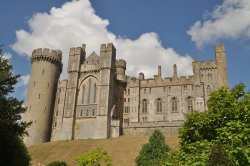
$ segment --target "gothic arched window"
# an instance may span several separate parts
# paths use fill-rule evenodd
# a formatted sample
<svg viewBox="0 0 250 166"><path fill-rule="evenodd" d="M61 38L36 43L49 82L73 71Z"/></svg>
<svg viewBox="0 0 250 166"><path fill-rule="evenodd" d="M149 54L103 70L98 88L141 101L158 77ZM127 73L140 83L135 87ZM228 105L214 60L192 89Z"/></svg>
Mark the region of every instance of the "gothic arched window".
<svg viewBox="0 0 250 166"><path fill-rule="evenodd" d="M190 97L188 97L187 100L187 104L188 112L192 112L193 110L193 99Z"/></svg>
<svg viewBox="0 0 250 166"><path fill-rule="evenodd" d="M210 94L212 91L212 89L210 85L208 85L207 88L207 94Z"/></svg>
<svg viewBox="0 0 250 166"><path fill-rule="evenodd" d="M176 98L175 97L171 99L171 102L172 112L178 112L178 102Z"/></svg>
<svg viewBox="0 0 250 166"><path fill-rule="evenodd" d="M162 112L162 101L159 97L156 101L156 105L157 105L156 111L157 113Z"/></svg>
<svg viewBox="0 0 250 166"><path fill-rule="evenodd" d="M146 99L145 98L142 102L142 111L143 113L147 113L148 103Z"/></svg>

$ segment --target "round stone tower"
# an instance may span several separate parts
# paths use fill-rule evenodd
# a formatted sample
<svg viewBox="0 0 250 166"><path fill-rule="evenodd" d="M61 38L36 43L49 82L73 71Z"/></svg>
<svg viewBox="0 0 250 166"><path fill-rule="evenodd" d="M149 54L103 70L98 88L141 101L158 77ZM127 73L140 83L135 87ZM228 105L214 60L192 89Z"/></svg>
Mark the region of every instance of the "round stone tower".
<svg viewBox="0 0 250 166"><path fill-rule="evenodd" d="M24 140L25 144L29 146L32 145L49 141L51 133L52 118L55 99L57 86L59 77L62 70L62 52L59 50L41 49L37 49L32 52L31 65L32 63L27 96L25 105L27 108L27 110L23 116L23 121L32 121L31 127L28 130L28 136L25 136Z"/></svg>

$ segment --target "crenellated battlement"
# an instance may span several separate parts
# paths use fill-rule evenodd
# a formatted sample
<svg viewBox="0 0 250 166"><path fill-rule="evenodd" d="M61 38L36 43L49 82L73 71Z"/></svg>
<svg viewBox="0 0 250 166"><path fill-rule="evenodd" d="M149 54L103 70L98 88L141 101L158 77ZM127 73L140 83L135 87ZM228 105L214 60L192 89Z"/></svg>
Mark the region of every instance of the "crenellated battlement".
<svg viewBox="0 0 250 166"><path fill-rule="evenodd" d="M86 47L86 45L84 44L82 44L82 47L74 47L70 48L70 50L69 54L71 55L80 54L84 52Z"/></svg>
<svg viewBox="0 0 250 166"><path fill-rule="evenodd" d="M54 63L60 66L60 70L62 70L62 52L59 50L51 50L47 48L40 48L33 50L31 59L31 63L35 62L36 61L47 61L53 63Z"/></svg>
<svg viewBox="0 0 250 166"><path fill-rule="evenodd" d="M115 66L118 68L121 68L126 69L126 61L122 59L118 59L120 60L116 60Z"/></svg>
<svg viewBox="0 0 250 166"><path fill-rule="evenodd" d="M33 49L32 56L32 57L41 56L48 56L56 58L60 60L62 59L62 54L61 50L53 50L46 48L39 48L34 50Z"/></svg>
<svg viewBox="0 0 250 166"><path fill-rule="evenodd" d="M193 65L198 65L199 69L206 69L217 68L216 61L215 60L212 60L208 61L197 61L193 62Z"/></svg>
<svg viewBox="0 0 250 166"><path fill-rule="evenodd" d="M215 45L215 51L216 53L225 52L225 49L224 44L217 44L219 45Z"/></svg>
<svg viewBox="0 0 250 166"><path fill-rule="evenodd" d="M116 50L113 44L111 43L107 43L109 44L101 44L101 46L100 51L103 52L110 52L108 51Z"/></svg>

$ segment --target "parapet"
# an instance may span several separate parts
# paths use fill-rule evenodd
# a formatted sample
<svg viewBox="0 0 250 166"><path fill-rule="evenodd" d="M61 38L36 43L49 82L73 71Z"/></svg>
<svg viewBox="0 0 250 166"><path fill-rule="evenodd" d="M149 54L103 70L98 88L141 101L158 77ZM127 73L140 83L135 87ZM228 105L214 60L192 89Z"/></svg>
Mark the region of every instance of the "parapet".
<svg viewBox="0 0 250 166"><path fill-rule="evenodd" d="M54 63L60 66L60 70L62 70L62 52L59 50L52 50L45 48L44 49L40 48L39 49L35 49L32 53L31 62L32 63L35 61L47 61L53 63Z"/></svg>
<svg viewBox="0 0 250 166"><path fill-rule="evenodd" d="M115 66L117 67L115 68L121 68L126 69L126 61L122 59L118 59L120 60L116 60Z"/></svg>
<svg viewBox="0 0 250 166"><path fill-rule="evenodd" d="M38 56L49 56L57 59L60 60L62 59L62 52L59 50L51 50L47 48L41 49L43 48L39 48L34 50L33 50L32 54L32 58Z"/></svg>
<svg viewBox="0 0 250 166"><path fill-rule="evenodd" d="M215 45L215 51L216 53L225 52L225 49L224 44L217 44L219 45Z"/></svg>
<svg viewBox="0 0 250 166"><path fill-rule="evenodd" d="M70 55L74 55L77 54L78 55L84 52L86 47L86 45L84 44L82 44L82 47L76 47L70 48L70 52L69 53Z"/></svg>
<svg viewBox="0 0 250 166"><path fill-rule="evenodd" d="M100 52L101 51L102 52L115 51L116 49L112 43L107 43L109 44L101 44Z"/></svg>

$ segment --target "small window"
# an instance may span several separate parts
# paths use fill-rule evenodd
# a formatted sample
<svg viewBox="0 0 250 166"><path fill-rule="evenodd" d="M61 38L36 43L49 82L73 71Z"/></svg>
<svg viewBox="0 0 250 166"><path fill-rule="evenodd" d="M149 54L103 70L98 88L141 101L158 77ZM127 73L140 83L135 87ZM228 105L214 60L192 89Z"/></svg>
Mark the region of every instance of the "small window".
<svg viewBox="0 0 250 166"><path fill-rule="evenodd" d="M54 127L58 126L57 125L57 122L55 120Z"/></svg>
<svg viewBox="0 0 250 166"><path fill-rule="evenodd" d="M60 98L57 99L57 104L61 103L60 102Z"/></svg>
<svg viewBox="0 0 250 166"><path fill-rule="evenodd" d="M130 98L128 98L128 102L130 102Z"/></svg>
<svg viewBox="0 0 250 166"><path fill-rule="evenodd" d="M149 88L149 93L151 93L151 88Z"/></svg>
<svg viewBox="0 0 250 166"><path fill-rule="evenodd" d="M40 99L40 92L38 95L38 99Z"/></svg>
<svg viewBox="0 0 250 166"><path fill-rule="evenodd" d="M128 89L128 95L130 95L130 89Z"/></svg>
<svg viewBox="0 0 250 166"><path fill-rule="evenodd" d="M42 71L42 76L44 73L44 68Z"/></svg>
<svg viewBox="0 0 250 166"><path fill-rule="evenodd" d="M129 119L127 118L125 118L124 121L124 123L129 123Z"/></svg>
<svg viewBox="0 0 250 166"><path fill-rule="evenodd" d="M126 98L124 98L124 102L126 102Z"/></svg>
<svg viewBox="0 0 250 166"><path fill-rule="evenodd" d="M93 109L92 112L92 116L95 116L95 109Z"/></svg>
<svg viewBox="0 0 250 166"><path fill-rule="evenodd" d="M80 116L83 116L83 110L80 110Z"/></svg>
<svg viewBox="0 0 250 166"><path fill-rule="evenodd" d="M56 116L58 116L58 108L56 111Z"/></svg>
<svg viewBox="0 0 250 166"><path fill-rule="evenodd" d="M146 94L146 88L144 88L144 94Z"/></svg>

